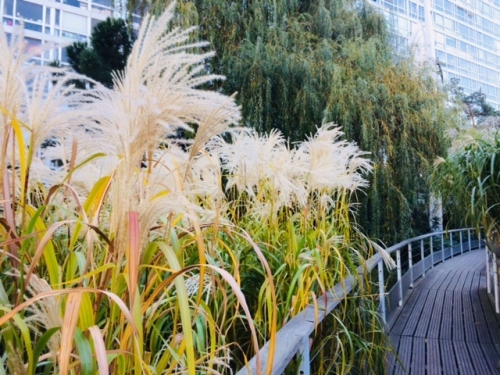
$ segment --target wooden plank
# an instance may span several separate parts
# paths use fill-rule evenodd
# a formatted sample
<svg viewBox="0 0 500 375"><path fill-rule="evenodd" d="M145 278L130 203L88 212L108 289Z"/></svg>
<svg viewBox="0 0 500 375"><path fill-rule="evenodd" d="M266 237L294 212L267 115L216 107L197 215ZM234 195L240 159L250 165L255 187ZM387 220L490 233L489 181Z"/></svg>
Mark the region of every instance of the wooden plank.
<svg viewBox="0 0 500 375"><path fill-rule="evenodd" d="M425 277L420 278L418 282L415 285L415 287L418 287L422 289L429 289L429 286L433 285L438 277L440 276L440 273L435 270L436 269L432 269L427 272Z"/></svg>
<svg viewBox="0 0 500 375"><path fill-rule="evenodd" d="M398 354L401 363L396 362L393 374L396 375L408 375L407 368L411 362L412 350L412 337L401 336L399 341Z"/></svg>
<svg viewBox="0 0 500 375"><path fill-rule="evenodd" d="M427 337L436 339L440 337L439 333L440 331L441 322L443 318L442 316L444 300L445 295L445 291L441 290L436 290L436 301L434 305L434 308L432 312L432 317L430 320L429 327L427 333Z"/></svg>
<svg viewBox="0 0 500 375"><path fill-rule="evenodd" d="M464 331L463 311L462 306L462 293L455 291L453 294L453 303L452 326L452 337L454 341L464 341L465 336Z"/></svg>
<svg viewBox="0 0 500 375"><path fill-rule="evenodd" d="M416 327L420 319L420 316L426 301L428 290L422 290L418 296L418 298L407 320L406 319L406 324L401 335L406 336L413 336L415 332Z"/></svg>
<svg viewBox="0 0 500 375"><path fill-rule="evenodd" d="M413 337L412 357L411 362L409 374L410 373L413 375L425 375L426 371L426 367L425 342L424 338Z"/></svg>
<svg viewBox="0 0 500 375"><path fill-rule="evenodd" d="M446 276L439 288L441 290L448 290L449 287L451 282L453 282L456 272L454 271L450 271Z"/></svg>
<svg viewBox="0 0 500 375"><path fill-rule="evenodd" d="M451 340L452 336L452 325L453 303L453 291L444 291L445 294L443 303L442 316L442 320L440 330L439 338L446 340Z"/></svg>
<svg viewBox="0 0 500 375"><path fill-rule="evenodd" d="M428 339L424 341L426 341L427 349L427 353L426 364L427 374L432 375L441 374L442 367L441 360L440 350L439 345L439 341L436 339Z"/></svg>
<svg viewBox="0 0 500 375"><path fill-rule="evenodd" d="M398 349L400 337L399 335L391 335L390 338L390 344L394 351L388 351L386 355L387 365L387 371L388 375L393 373L396 362L396 356L398 352Z"/></svg>
<svg viewBox="0 0 500 375"><path fill-rule="evenodd" d="M485 357L485 361L489 367L490 371L489 373L494 374L500 374L500 355L499 350L495 350L495 345L491 344L483 343L479 343L479 345Z"/></svg>
<svg viewBox="0 0 500 375"><path fill-rule="evenodd" d="M472 310L474 318L474 324L479 342L487 342L491 343L491 341L486 322L483 312L479 295L480 281L481 275L477 272L473 272L473 279L471 283L471 288L470 297L472 306Z"/></svg>
<svg viewBox="0 0 500 375"><path fill-rule="evenodd" d="M411 295L404 307L400 313L393 327L391 332L397 335L401 335L406 325L408 319L412 312L413 307L418 299L420 291L414 290Z"/></svg>
<svg viewBox="0 0 500 375"><path fill-rule="evenodd" d="M462 292L467 292L467 293L471 292L473 277L474 279L474 273L470 271L466 273L466 278L465 278L463 287Z"/></svg>
<svg viewBox="0 0 500 375"><path fill-rule="evenodd" d="M417 325L414 333L414 337L427 337L427 331L430 323L433 318L432 314L436 298L437 290L429 290L428 295Z"/></svg>
<svg viewBox="0 0 500 375"><path fill-rule="evenodd" d="M468 342L478 342L478 338L475 324L474 313L470 292L462 292L463 321L465 334L465 340Z"/></svg>
<svg viewBox="0 0 500 375"><path fill-rule="evenodd" d="M448 271L440 269L439 270L438 272L439 274L438 278L435 281L430 287L430 289L437 289L437 290L441 289L443 284L448 277L449 275L449 271Z"/></svg>
<svg viewBox="0 0 500 375"><path fill-rule="evenodd" d="M467 289L466 281L468 277L468 272L463 272L463 271L459 273L459 276L456 284L454 290L457 291L463 291L466 287ZM470 290L470 285L469 288Z"/></svg>
<svg viewBox="0 0 500 375"><path fill-rule="evenodd" d="M474 370L470 356L467 349L467 344L463 341L453 341L453 347L455 351L455 358L457 362L457 368L460 374L466 375L467 374L475 374Z"/></svg>
<svg viewBox="0 0 500 375"><path fill-rule="evenodd" d="M441 359L443 374L447 374L449 375L457 373L457 364L456 364L452 341L448 340L441 340L439 341L441 352Z"/></svg>
<svg viewBox="0 0 500 375"><path fill-rule="evenodd" d="M485 354L482 349L479 343L475 342L467 342L466 344L470 355L471 363L474 369L476 374L486 374L493 373L485 357Z"/></svg>

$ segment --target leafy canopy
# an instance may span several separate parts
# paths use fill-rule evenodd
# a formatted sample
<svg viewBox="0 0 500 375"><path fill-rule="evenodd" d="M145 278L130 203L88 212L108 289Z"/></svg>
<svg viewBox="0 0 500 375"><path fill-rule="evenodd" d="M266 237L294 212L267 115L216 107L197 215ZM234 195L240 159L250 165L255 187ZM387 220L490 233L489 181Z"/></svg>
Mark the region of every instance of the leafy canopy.
<svg viewBox="0 0 500 375"><path fill-rule="evenodd" d="M192 0L179 2L178 9L180 16L177 22L185 26L199 23L198 35L202 40L209 40L217 55L209 62L211 71L228 77L224 83L212 83L228 94L238 92L237 99L241 105L244 125L253 127L262 133L278 128L290 141L300 141L314 133L317 125L323 122L333 122L342 127L349 141L355 141L361 149L370 151L375 168L365 195L358 196L360 223L371 235L387 242L393 242L429 229L427 213L429 190L427 178L434 158L445 153L443 130L452 119L445 105L445 98L427 72L408 59L394 58L384 18L367 4L348 0L297 1L289 0L263 1ZM160 1L153 5L153 9L162 10Z"/></svg>

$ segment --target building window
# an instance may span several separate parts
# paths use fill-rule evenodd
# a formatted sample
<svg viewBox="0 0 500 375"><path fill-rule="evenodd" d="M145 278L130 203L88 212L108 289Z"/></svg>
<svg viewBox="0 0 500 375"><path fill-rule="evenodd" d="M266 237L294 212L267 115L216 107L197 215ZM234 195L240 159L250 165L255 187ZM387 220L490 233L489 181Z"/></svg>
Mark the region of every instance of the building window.
<svg viewBox="0 0 500 375"><path fill-rule="evenodd" d="M453 48L456 48L456 39L448 36L446 36L446 45Z"/></svg>
<svg viewBox="0 0 500 375"><path fill-rule="evenodd" d="M23 18L25 21L29 21L36 22L41 24L43 17L43 7L40 5L32 3L22 0L17 0L16 13L17 17Z"/></svg>
<svg viewBox="0 0 500 375"><path fill-rule="evenodd" d="M3 13L4 15L8 15L13 16L14 2L14 0L4 0Z"/></svg>

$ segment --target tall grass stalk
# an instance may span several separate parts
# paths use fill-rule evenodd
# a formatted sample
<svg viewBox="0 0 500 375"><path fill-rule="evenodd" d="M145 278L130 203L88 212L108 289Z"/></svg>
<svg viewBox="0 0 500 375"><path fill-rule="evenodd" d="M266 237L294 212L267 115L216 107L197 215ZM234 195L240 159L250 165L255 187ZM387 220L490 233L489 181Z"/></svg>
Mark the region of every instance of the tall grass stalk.
<svg viewBox="0 0 500 375"><path fill-rule="evenodd" d="M204 74L205 61L213 54L198 54L207 44L189 42L192 30L170 29L175 4L171 4L159 18L145 18L124 72L114 77L114 91L92 82L93 89L82 91L70 85L73 79L86 79L63 70L30 64L31 52L25 53L22 29L18 29L9 43L0 29L0 238L0 346L3 350L0 372L14 374L121 374L228 373L240 366L269 338L274 348L277 330L310 303L316 303L323 293L357 268L368 254L352 220L351 195L367 185L364 177L372 166L356 145L343 141L341 131L331 124L322 125L313 137L291 149L278 131L263 137L246 130L229 130L239 119L239 110L232 98L198 88L222 77ZM172 137L178 127L197 133L191 143L178 144ZM350 351L352 359L330 358L341 368L351 368L363 347ZM54 159L62 163L60 171L46 167ZM217 135L231 131L231 143Z"/></svg>

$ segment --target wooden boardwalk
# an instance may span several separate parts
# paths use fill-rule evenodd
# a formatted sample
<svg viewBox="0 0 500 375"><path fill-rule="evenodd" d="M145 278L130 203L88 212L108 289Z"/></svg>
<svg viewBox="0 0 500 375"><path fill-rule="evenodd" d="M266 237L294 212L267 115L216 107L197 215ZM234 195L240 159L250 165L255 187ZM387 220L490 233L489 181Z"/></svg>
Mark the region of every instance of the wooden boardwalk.
<svg viewBox="0 0 500 375"><path fill-rule="evenodd" d="M394 356L389 356L390 365L389 374L428 375L477 375L500 374L500 317L495 313L486 291L485 251L473 251L449 260L437 266L416 282L412 291L408 293L403 307L395 310L388 319L391 341L396 349L402 364L395 360Z"/></svg>

